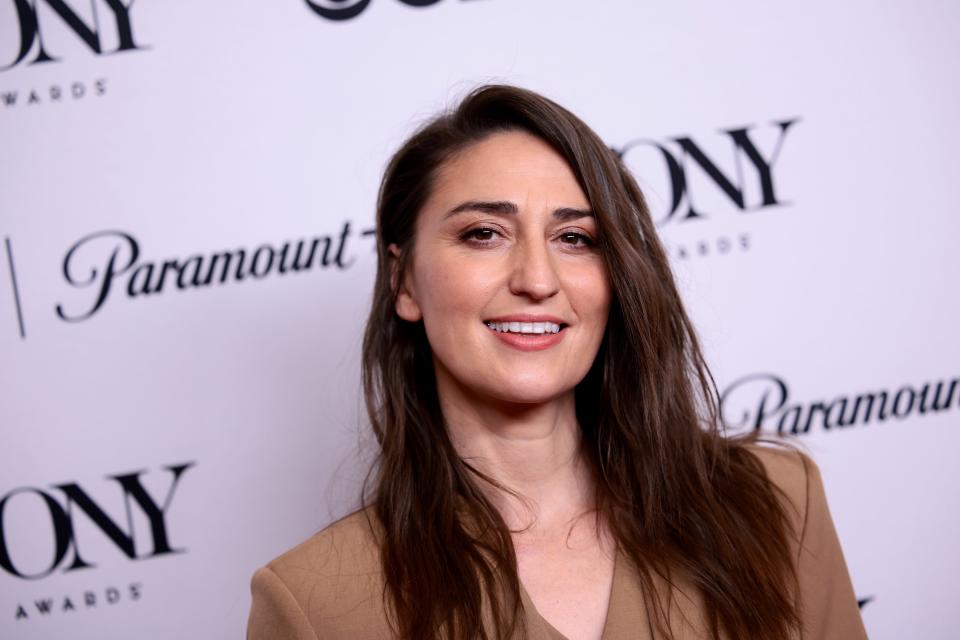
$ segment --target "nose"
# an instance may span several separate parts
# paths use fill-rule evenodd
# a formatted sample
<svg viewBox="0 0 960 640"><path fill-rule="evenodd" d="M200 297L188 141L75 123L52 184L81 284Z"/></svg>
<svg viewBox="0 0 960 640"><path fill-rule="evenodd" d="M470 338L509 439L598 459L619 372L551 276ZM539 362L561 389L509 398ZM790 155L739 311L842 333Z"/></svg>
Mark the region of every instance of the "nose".
<svg viewBox="0 0 960 640"><path fill-rule="evenodd" d="M533 300L543 300L555 295L559 290L560 282L552 256L544 242L541 240L521 242L514 249L512 260L509 288L514 295L525 296Z"/></svg>

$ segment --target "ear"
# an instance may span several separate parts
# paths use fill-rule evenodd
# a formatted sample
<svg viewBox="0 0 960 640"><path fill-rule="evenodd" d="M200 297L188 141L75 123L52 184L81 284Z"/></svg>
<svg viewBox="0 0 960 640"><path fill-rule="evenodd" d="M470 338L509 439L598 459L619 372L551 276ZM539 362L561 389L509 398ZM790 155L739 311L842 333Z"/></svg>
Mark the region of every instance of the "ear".
<svg viewBox="0 0 960 640"><path fill-rule="evenodd" d="M397 291L395 310L398 316L404 320L411 322L419 321L422 317L420 308L416 301L414 292L410 283L410 263L403 281L397 290L397 282L401 252L395 243L391 243L388 247L392 290Z"/></svg>

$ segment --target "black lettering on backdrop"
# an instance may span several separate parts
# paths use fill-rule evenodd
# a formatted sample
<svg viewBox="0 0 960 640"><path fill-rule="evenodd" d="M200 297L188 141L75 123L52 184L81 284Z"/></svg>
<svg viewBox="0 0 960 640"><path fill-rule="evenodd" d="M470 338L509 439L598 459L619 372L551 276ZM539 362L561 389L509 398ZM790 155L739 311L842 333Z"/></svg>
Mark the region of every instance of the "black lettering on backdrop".
<svg viewBox="0 0 960 640"><path fill-rule="evenodd" d="M20 488L7 493L0 501L0 566L9 573L22 578L41 578L49 575L63 559L69 549L73 536L72 523L68 515L54 498L38 489L26 488ZM11 498L19 494L33 493L38 496L44 503L49 512L52 530L54 537L54 550L52 564L47 571L32 575L23 574L14 567L6 542L6 525L4 515L6 506Z"/></svg>
<svg viewBox="0 0 960 640"><path fill-rule="evenodd" d="M130 582L123 589L112 585L94 590L89 589L79 592L53 597L45 597L26 602L21 602L16 605L13 616L15 621L28 620L32 617L36 618L49 617L58 613L72 612L82 608L86 610L115 605L123 599L130 602L140 600L143 595L143 585L139 582Z"/></svg>
<svg viewBox="0 0 960 640"><path fill-rule="evenodd" d="M115 522L87 492L76 483L66 483L52 486L63 494L63 505L52 495L37 488L19 488L6 493L0 500L0 568L14 576L26 579L38 579L49 575L64 563L64 572L96 566L83 558L75 536L74 525L78 509L129 559L142 559L186 551L181 548L174 548L170 542L166 517L182 474L195 463L191 462L163 467L173 475L162 505L158 504L139 481L145 470L107 477L119 484L123 492L123 504L127 516L126 529ZM7 505L16 496L30 494L38 496L49 512L54 544L52 561L47 568L31 573L16 566L7 542L7 532L11 526L5 515ZM137 506L150 523L150 552L137 554L144 544L138 543L132 521L132 503ZM71 548L73 552L73 558L63 563Z"/></svg>
<svg viewBox="0 0 960 640"><path fill-rule="evenodd" d="M115 231L100 231L83 237L68 250L63 263L63 274L67 282L75 287L85 287L97 284L97 296L90 310L85 314L69 317L59 303L56 307L56 313L62 320L77 321L85 319L97 311L104 303L109 295L114 278L127 272L137 260L139 253L139 245L133 237L123 232ZM96 267L91 267L87 279L77 280L74 276L74 256L78 250L87 248L89 244L100 238L111 238L116 240L103 269L98 271Z"/></svg>
<svg viewBox="0 0 960 640"><path fill-rule="evenodd" d="M95 96L99 97L105 95L107 90L107 78L99 78L87 83L79 80L63 85L56 84L50 85L45 89L30 89L25 91L13 90L0 91L0 103L6 108L15 108L18 103L32 105L43 103L54 103L61 102L69 98L74 101L79 100L87 96Z"/></svg>
<svg viewBox="0 0 960 640"><path fill-rule="evenodd" d="M890 418L904 419L915 413L922 416L960 407L960 377L925 383L918 389L905 384L894 393L887 390L865 392L852 396L840 396L828 401L822 400L805 403L791 403L788 385L783 379L773 374L761 373L748 375L736 380L725 389L720 398L721 420L727 428L735 430L763 430L794 434L806 434L815 426L827 430L886 421Z"/></svg>
<svg viewBox="0 0 960 640"><path fill-rule="evenodd" d="M18 23L19 46L16 57L13 61L6 64L0 63L0 71L10 69L25 60L35 48L38 54L26 63L33 64L60 60L50 53L43 39L44 21L39 18L37 7L42 4L47 6L51 11L42 13L46 16L54 16L96 55L141 49L146 48L135 43L130 13L135 0L110 0L89 0L93 22L88 23L80 16L67 0L12 0ZM111 14L118 44L117 48L108 52L103 51L101 36L104 26L101 22L103 16L107 14L101 10L105 7Z"/></svg>
<svg viewBox="0 0 960 640"><path fill-rule="evenodd" d="M677 145L678 151L673 151L665 144L649 139L636 139L620 147L612 147L613 151L626 163L629 154L644 148L653 149L665 163L669 184L670 202L668 212L656 222L662 224L673 220L684 221L709 217L705 212L697 210L687 177L692 166L698 167L739 210L759 209L788 203L777 199L773 170L780 155L787 131L800 118L793 118L773 122L778 128L778 138L769 158L765 158L749 136L750 127L729 129L722 131L731 139L734 164L737 170L736 179L726 175L690 136L673 137L672 142ZM748 160L754 171L761 200L752 207L745 199L745 177L742 165L743 157ZM687 207L681 211L681 205L685 202Z"/></svg>
<svg viewBox="0 0 960 640"><path fill-rule="evenodd" d="M368 8L373 0L305 0L308 7L316 14L333 21L343 21L352 19L358 16ZM425 7L435 5L442 0L398 0L403 4L413 7Z"/></svg>
<svg viewBox="0 0 960 640"><path fill-rule="evenodd" d="M95 291L91 302L80 312L68 311L63 303L57 304L54 311L63 321L76 322L88 319L103 307L114 289L115 280L129 298L158 294L173 288L180 290L223 284L230 280L262 279L274 273L282 274L305 271L316 268L348 269L355 261L355 257L347 255L348 240L354 235L350 222L346 220L337 235L332 234L284 242L279 248L264 242L254 250L240 249L215 252L208 255L195 254L183 259L166 259L159 262L139 261L141 253L139 242L129 233L114 230L92 233L78 240L65 254L62 271L65 279L72 287ZM125 278L125 287L118 283Z"/></svg>
<svg viewBox="0 0 960 640"><path fill-rule="evenodd" d="M339 21L348 20L357 16L365 10L369 5L372 0L305 0L308 7L313 11L319 15L330 20Z"/></svg>

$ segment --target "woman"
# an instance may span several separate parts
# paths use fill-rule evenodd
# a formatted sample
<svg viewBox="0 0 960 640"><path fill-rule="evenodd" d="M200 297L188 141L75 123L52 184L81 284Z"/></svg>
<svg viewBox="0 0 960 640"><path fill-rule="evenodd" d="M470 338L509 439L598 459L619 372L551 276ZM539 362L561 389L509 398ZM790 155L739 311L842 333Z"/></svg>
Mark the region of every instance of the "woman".
<svg viewBox="0 0 960 640"><path fill-rule="evenodd" d="M255 573L248 636L252 638L760 638L859 638L866 637L816 466L807 457L788 448L760 447L754 435L731 439L719 434L716 392L639 187L620 161L584 123L560 106L532 92L508 86L485 86L418 131L393 157L383 178L378 205L378 272L363 350L363 379L368 412L380 446L373 501Z"/></svg>

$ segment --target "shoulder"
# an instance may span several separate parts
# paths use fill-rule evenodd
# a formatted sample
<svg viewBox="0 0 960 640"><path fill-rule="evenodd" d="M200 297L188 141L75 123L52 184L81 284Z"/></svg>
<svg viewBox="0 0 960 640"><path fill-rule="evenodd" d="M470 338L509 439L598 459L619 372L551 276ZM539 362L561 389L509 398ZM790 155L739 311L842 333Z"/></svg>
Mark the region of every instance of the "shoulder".
<svg viewBox="0 0 960 640"><path fill-rule="evenodd" d="M789 446L761 444L753 443L744 448L758 460L777 494L790 527L790 539L792 554L795 561L799 559L800 551L810 540L811 534L819 531L825 522L830 523L830 515L820 469L810 456L798 449Z"/></svg>
<svg viewBox="0 0 960 640"><path fill-rule="evenodd" d="M815 462L806 454L799 450L786 446L753 443L744 447L747 452L760 462L767 477L773 485L787 510L787 515L791 520L795 518L800 520L801 526L807 511L811 487L811 483L820 484L820 472Z"/></svg>
<svg viewBox="0 0 960 640"><path fill-rule="evenodd" d="M343 517L268 563L254 574L251 585L253 600L249 628L271 629L264 637L270 637L280 629L293 629L296 624L321 637L362 637L380 632L386 625L382 598L383 586L376 519L371 506ZM291 637L302 637L291 632Z"/></svg>
<svg viewBox="0 0 960 640"><path fill-rule="evenodd" d="M379 567L379 546L377 540L375 517L372 508L368 507L351 513L332 523L306 540L269 562L266 567L282 577L294 577L299 574L319 576L348 576L361 572L369 573L373 569Z"/></svg>
<svg viewBox="0 0 960 640"><path fill-rule="evenodd" d="M780 488L791 493L805 489L808 475L815 464L809 456L798 449L786 445L759 443L744 444L744 449L761 462L768 477Z"/></svg>
<svg viewBox="0 0 960 640"><path fill-rule="evenodd" d="M785 512L793 530L791 549L797 572L797 599L803 637L820 638L866 639L866 634L851 579L838 535L834 526L819 468L810 457L800 451L752 445L747 447L762 463L769 479L782 494L785 505Z"/></svg>

